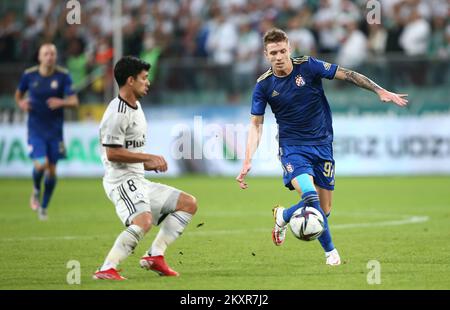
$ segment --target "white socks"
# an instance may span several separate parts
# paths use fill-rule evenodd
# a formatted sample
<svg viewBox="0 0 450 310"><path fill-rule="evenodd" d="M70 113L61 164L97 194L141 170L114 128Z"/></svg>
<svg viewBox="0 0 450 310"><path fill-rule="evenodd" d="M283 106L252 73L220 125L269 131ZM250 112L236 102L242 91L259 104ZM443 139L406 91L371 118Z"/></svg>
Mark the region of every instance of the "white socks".
<svg viewBox="0 0 450 310"><path fill-rule="evenodd" d="M161 227L147 255L155 256L164 255L167 246L174 242L182 233L192 218L192 214L182 211L177 211L168 215L161 224Z"/></svg>
<svg viewBox="0 0 450 310"><path fill-rule="evenodd" d="M112 248L107 256L103 265L100 270L103 271L112 268L116 269L119 263L129 256L133 251L138 243L144 236L144 231L139 226L132 224L118 236Z"/></svg>
<svg viewBox="0 0 450 310"><path fill-rule="evenodd" d="M182 211L177 211L168 215L161 224L161 227L148 253L153 256L165 255L164 254L168 246L176 240L182 233L192 218L192 214ZM107 256L103 265L100 270L104 271L112 268L116 269L120 262L121 262L131 254L139 242L144 236L144 231L139 226L132 224L118 236L112 248Z"/></svg>

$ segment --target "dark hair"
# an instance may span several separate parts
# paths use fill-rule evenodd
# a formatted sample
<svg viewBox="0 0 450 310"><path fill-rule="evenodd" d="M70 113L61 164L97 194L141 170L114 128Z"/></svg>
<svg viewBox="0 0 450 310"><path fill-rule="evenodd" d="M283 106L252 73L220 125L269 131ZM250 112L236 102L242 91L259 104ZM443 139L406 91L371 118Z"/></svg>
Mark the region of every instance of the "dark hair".
<svg viewBox="0 0 450 310"><path fill-rule="evenodd" d="M286 33L282 30L277 28L273 28L269 30L264 34L263 39L264 48L266 48L267 44L272 43L276 43L286 41L284 42L288 42L288 37Z"/></svg>
<svg viewBox="0 0 450 310"><path fill-rule="evenodd" d="M119 88L126 84L127 79L131 76L131 77L136 78L138 74L139 74L144 70L149 71L151 66L150 64L137 58L133 56L125 56L120 59L116 64L114 68L114 76L117 83L118 83Z"/></svg>

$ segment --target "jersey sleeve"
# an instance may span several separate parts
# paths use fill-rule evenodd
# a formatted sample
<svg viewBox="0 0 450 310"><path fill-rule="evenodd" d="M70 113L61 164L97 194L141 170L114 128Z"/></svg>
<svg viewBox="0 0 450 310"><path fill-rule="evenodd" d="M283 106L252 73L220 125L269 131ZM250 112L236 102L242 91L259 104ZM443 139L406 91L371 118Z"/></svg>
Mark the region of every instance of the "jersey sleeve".
<svg viewBox="0 0 450 310"><path fill-rule="evenodd" d="M334 79L336 72L338 68L338 65L334 64L333 64L319 60L313 57L309 57L309 67L314 77L324 78L331 79L329 80Z"/></svg>
<svg viewBox="0 0 450 310"><path fill-rule="evenodd" d="M64 95L66 96L70 96L75 94L75 92L73 88L73 82L71 77L68 73L65 77L64 82Z"/></svg>
<svg viewBox="0 0 450 310"><path fill-rule="evenodd" d="M254 89L252 97L252 103L251 114L254 115L264 115L266 106L267 105L267 101L264 94L262 90L261 83L257 83Z"/></svg>
<svg viewBox="0 0 450 310"><path fill-rule="evenodd" d="M122 113L112 113L105 119L101 126L101 142L103 146L110 147L123 147L125 140L126 129L128 125L128 118L126 114Z"/></svg>
<svg viewBox="0 0 450 310"><path fill-rule="evenodd" d="M25 73L23 73L19 82L19 84L17 88L20 92L25 93L28 89L28 77L29 75Z"/></svg>

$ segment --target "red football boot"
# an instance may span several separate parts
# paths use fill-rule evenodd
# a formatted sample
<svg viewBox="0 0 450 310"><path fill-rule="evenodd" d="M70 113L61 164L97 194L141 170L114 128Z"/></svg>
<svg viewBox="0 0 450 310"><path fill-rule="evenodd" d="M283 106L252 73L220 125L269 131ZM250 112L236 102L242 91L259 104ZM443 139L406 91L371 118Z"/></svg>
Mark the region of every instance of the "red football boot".
<svg viewBox="0 0 450 310"><path fill-rule="evenodd" d="M179 276L179 273L171 269L166 263L164 259L164 256L160 255L158 256L145 256L141 258L140 262L140 266L148 270L151 270L157 273L161 276Z"/></svg>
<svg viewBox="0 0 450 310"><path fill-rule="evenodd" d="M99 271L101 270L96 271L94 275L93 274L93 279L112 280L116 280L120 281L122 280L126 280L126 278L121 276L116 269L112 268L109 269L104 271Z"/></svg>

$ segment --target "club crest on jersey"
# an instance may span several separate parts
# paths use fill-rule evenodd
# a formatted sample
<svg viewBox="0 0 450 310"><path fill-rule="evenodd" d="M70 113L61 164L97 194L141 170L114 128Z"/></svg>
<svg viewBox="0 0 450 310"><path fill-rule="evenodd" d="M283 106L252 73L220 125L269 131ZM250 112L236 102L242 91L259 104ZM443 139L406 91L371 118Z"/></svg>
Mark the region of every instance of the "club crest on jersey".
<svg viewBox="0 0 450 310"><path fill-rule="evenodd" d="M53 80L50 85L51 88L53 89L57 89L58 87L58 81L57 80Z"/></svg>
<svg viewBox="0 0 450 310"><path fill-rule="evenodd" d="M306 83L301 75L297 75L295 78L295 82L298 87L301 87L305 85Z"/></svg>
<svg viewBox="0 0 450 310"><path fill-rule="evenodd" d="M286 168L287 172L292 173L294 170L292 165L290 164L292 163L288 163L286 166Z"/></svg>

